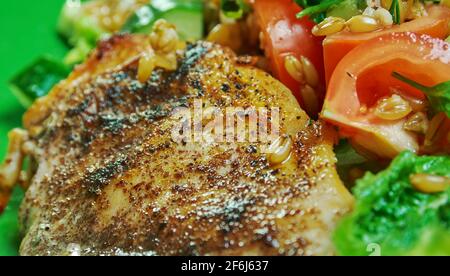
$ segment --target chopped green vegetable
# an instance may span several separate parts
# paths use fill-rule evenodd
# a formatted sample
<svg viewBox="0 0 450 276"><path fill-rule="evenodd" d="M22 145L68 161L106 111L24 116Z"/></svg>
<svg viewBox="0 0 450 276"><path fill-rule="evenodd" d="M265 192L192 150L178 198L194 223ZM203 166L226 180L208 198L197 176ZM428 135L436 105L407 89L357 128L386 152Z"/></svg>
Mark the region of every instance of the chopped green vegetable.
<svg viewBox="0 0 450 276"><path fill-rule="evenodd" d="M334 235L334 242L340 255L370 255L374 246L378 248L381 255L450 255L450 188L444 192L431 194L425 194L418 191L411 185L409 177L414 174L426 174L450 177L450 156L419 157L410 152L404 152L396 158L388 169L376 175L369 173L362 179L358 181L354 193L357 201L353 212L347 217L342 220Z"/></svg>
<svg viewBox="0 0 450 276"><path fill-rule="evenodd" d="M160 17L160 13L153 5L149 4L142 7L137 10L127 21L122 28L122 31L133 33L141 33L150 32L154 22Z"/></svg>
<svg viewBox="0 0 450 276"><path fill-rule="evenodd" d="M338 160L338 166L353 166L362 164L368 161L367 160L367 159L362 156L358 153L356 151L347 140L341 140L339 144L340 145L337 145L334 151Z"/></svg>
<svg viewBox="0 0 450 276"><path fill-rule="evenodd" d="M339 144L335 147L334 151L336 155L337 161L336 168L339 175L341 179L348 188L353 187L354 183L354 179L351 176L350 171L354 168L359 168L363 165L368 162L368 160L356 152L356 151L347 140L341 140Z"/></svg>
<svg viewBox="0 0 450 276"><path fill-rule="evenodd" d="M183 39L190 40L197 40L203 37L203 3L199 0L154 0L149 4L144 6L137 10L127 21L123 27L122 31L133 33L146 33L150 32L155 21L159 19L165 19L176 26L178 32Z"/></svg>
<svg viewBox="0 0 450 276"><path fill-rule="evenodd" d="M103 37L107 36L109 32L101 27L98 22L97 18L91 15L89 15L85 9L83 4L79 5L75 5L68 0L63 7L60 16L58 24L58 31L62 36L66 38L69 45L74 47L65 58L64 62L68 65L73 65L84 61L91 50L95 47L98 40ZM81 1L85 3L90 1Z"/></svg>
<svg viewBox="0 0 450 276"><path fill-rule="evenodd" d="M11 89L24 107L28 107L38 98L46 95L52 88L56 84L63 79L65 79L70 72L70 68L57 60L47 56L43 56L37 60L23 71L13 78L10 82Z"/></svg>
<svg viewBox="0 0 450 276"><path fill-rule="evenodd" d="M338 145L334 149L335 154L338 161L336 166L339 175L341 179L345 184L349 188L353 187L355 183L355 176L350 172L354 169L358 169L362 173L369 171L374 172L378 172L386 167L385 162L380 162L377 160L370 160L358 153L347 139L342 139Z"/></svg>
<svg viewBox="0 0 450 276"><path fill-rule="evenodd" d="M69 43L73 46L77 45L78 42L81 38L94 47L99 38L108 33L100 27L96 18L85 13L83 3L79 6L71 4L71 1L67 1L64 6L61 12L58 25L58 30L60 34L67 38Z"/></svg>
<svg viewBox="0 0 450 276"><path fill-rule="evenodd" d="M439 84L433 87L427 87L407 78L396 72L393 72L392 76L408 84L413 87L418 89L425 93L427 97L430 102L430 104L436 112L444 112L450 119L450 81Z"/></svg>
<svg viewBox="0 0 450 276"><path fill-rule="evenodd" d="M70 50L66 55L64 59L65 64L70 66L81 63L84 61L89 54L93 48L93 46L88 42L84 39L79 39L75 46L75 47Z"/></svg>
<svg viewBox="0 0 450 276"><path fill-rule="evenodd" d="M367 7L367 2L364 0L295 0L304 10L300 12L297 16L299 18L306 16L308 16L317 23L319 23L328 16L331 16L343 18L347 20L356 15L361 14L363 10Z"/></svg>
<svg viewBox="0 0 450 276"><path fill-rule="evenodd" d="M226 17L234 19L238 19L242 18L245 13L248 9L248 7L243 0L221 0L221 9L223 13Z"/></svg>
<svg viewBox="0 0 450 276"><path fill-rule="evenodd" d="M12 197L9 203L4 212L0 217L0 256L14 256L18 255L18 250L20 242L20 235L18 217L18 210L23 197L23 192L20 188L16 188L13 193Z"/></svg>
<svg viewBox="0 0 450 276"><path fill-rule="evenodd" d="M353 17L353 16L361 14L363 10L367 7L367 2L364 0L345 0L333 6L332 6L327 10L326 14L327 18L329 16L339 17L344 19L347 20Z"/></svg>
<svg viewBox="0 0 450 276"><path fill-rule="evenodd" d="M446 42L450 43L450 35L446 40Z"/></svg>
<svg viewBox="0 0 450 276"><path fill-rule="evenodd" d="M328 0L316 1L301 0L296 2L305 9L301 11L301 12L297 14L297 18L301 18L305 16L309 16L312 19L317 23L321 22L326 16L326 14L327 10L331 8L333 6L338 4L342 2L344 0Z"/></svg>
<svg viewBox="0 0 450 276"><path fill-rule="evenodd" d="M400 7L399 0L393 0L391 5L390 10L389 10L393 18L393 23L396 24L400 24L401 22Z"/></svg>

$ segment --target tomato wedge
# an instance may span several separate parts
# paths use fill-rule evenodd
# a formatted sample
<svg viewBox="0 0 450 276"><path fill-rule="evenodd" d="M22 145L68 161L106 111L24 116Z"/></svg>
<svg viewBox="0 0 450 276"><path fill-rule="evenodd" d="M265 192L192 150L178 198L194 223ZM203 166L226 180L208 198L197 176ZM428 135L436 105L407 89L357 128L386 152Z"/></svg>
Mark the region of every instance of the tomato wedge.
<svg viewBox="0 0 450 276"><path fill-rule="evenodd" d="M348 31L344 31L326 38L323 43L324 51L325 72L327 82L328 84L334 70L341 59L353 49L359 45L371 39L388 33L399 32L413 32L419 34L426 34L436 38L444 39L449 35L450 9L441 5L442 6L431 6L428 10L428 16L422 17L412 21L404 23L400 25L396 25L390 28L379 31L367 33L360 33L356 34Z"/></svg>
<svg viewBox="0 0 450 276"><path fill-rule="evenodd" d="M412 99L425 99L425 95L420 91L398 80L391 76L392 72L397 72L411 79L428 86L433 86L450 80L450 44L442 40L433 38L429 36L410 33L393 33L373 39L357 47L344 57L337 67L330 81L321 117L340 127L341 135L349 138L355 143L383 158L392 158L404 150L419 151L419 137L402 129L406 119L394 121L383 120L374 115L372 111L380 99L390 96L397 91Z"/></svg>
<svg viewBox="0 0 450 276"><path fill-rule="evenodd" d="M315 24L309 18L297 19L295 15L303 9L291 0L256 0L254 3L254 9L258 19L263 35L263 44L266 55L270 61L273 74L278 79L290 89L302 106L303 102L300 93L300 83L293 79L288 73L284 66L286 56L292 55L299 59L303 56L309 59L320 75L320 82L323 87L322 91L324 91L324 74L322 44L323 38L313 36L311 30Z"/></svg>

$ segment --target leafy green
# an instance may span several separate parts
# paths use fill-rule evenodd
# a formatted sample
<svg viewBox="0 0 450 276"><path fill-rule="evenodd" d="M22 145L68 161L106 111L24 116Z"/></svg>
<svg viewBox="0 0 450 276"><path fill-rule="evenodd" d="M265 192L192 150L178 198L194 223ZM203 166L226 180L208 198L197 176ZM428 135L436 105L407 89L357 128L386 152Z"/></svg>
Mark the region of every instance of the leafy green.
<svg viewBox="0 0 450 276"><path fill-rule="evenodd" d="M190 40L196 40L203 37L203 3L199 0L154 0L149 4L144 6L137 10L127 21L122 28L122 31L132 33L148 33L150 32L155 21L159 19L165 19L176 26L178 32L183 39Z"/></svg>
<svg viewBox="0 0 450 276"><path fill-rule="evenodd" d="M18 209L23 197L23 192L20 188L16 188L9 203L4 212L0 217L0 256L14 256L18 255L18 251L20 240L19 228L18 217Z"/></svg>
<svg viewBox="0 0 450 276"><path fill-rule="evenodd" d="M70 72L70 68L59 61L48 56L43 56L38 59L11 80L10 85L11 89L24 107L28 107L38 98L46 95L51 90L53 86L66 77Z"/></svg>
<svg viewBox="0 0 450 276"><path fill-rule="evenodd" d="M319 23L328 16L333 16L340 17L345 19L349 19L353 16L361 13L367 6L366 0L296 0L297 3L304 9L296 16L299 18L306 16L308 16L317 23Z"/></svg>
<svg viewBox="0 0 450 276"><path fill-rule="evenodd" d="M367 160L367 159L362 156L358 153L356 151L347 140L341 140L339 144L336 147L334 151L338 160L338 166L353 166L362 164L368 161Z"/></svg>
<svg viewBox="0 0 450 276"><path fill-rule="evenodd" d="M367 6L367 4L365 0L345 0L333 6L332 6L327 10L326 14L327 18L329 16L339 17L348 20L354 16L360 14Z"/></svg>
<svg viewBox="0 0 450 276"><path fill-rule="evenodd" d="M393 0L389 12L390 10L391 16L392 14L394 24L400 24L401 22L401 17L400 13L401 13L400 9L400 5L399 1L401 0Z"/></svg>
<svg viewBox="0 0 450 276"><path fill-rule="evenodd" d="M354 180L351 175L350 171L355 168L361 169L365 164L368 160L356 152L356 151L348 141L343 139L334 149L335 154L337 159L336 168L341 180L343 181L348 188L352 187L354 184Z"/></svg>
<svg viewBox="0 0 450 276"><path fill-rule="evenodd" d="M356 204L353 212L341 221L334 235L335 245L340 255L370 255L370 246L375 245L379 247L382 255L450 255L450 189L442 193L430 194L424 194L415 190L410 183L409 176L413 174L420 173L450 177L450 156L424 156L420 157L410 152L404 152L396 158L388 169L376 175L369 173L362 179L358 181L354 191L356 199Z"/></svg>
<svg viewBox="0 0 450 276"><path fill-rule="evenodd" d="M301 11L301 12L297 14L297 18L301 18L307 16L308 16L317 23L321 22L326 16L326 14L327 10L331 8L333 6L338 4L342 2L344 0L324 0L318 1L304 0L300 0L296 2L305 9Z"/></svg>
<svg viewBox="0 0 450 276"><path fill-rule="evenodd" d="M75 6L68 1L67 1L63 7L59 18L58 25L58 30L61 35L68 39L69 44L74 45L79 41L77 40L83 39L95 46L98 39L107 32L100 27L97 19L87 13L86 13L84 4L83 3L79 6ZM84 2L89 2L87 1L81 1Z"/></svg>
<svg viewBox="0 0 450 276"><path fill-rule="evenodd" d="M68 55L65 60L69 66L84 61L90 51L95 47L98 40L102 37L110 34L100 26L97 19L87 13L82 2L90 2L88 1L81 1L82 3L80 6L75 6L68 1L64 6L59 17L58 27L58 31L62 36L66 38L69 45L75 47Z"/></svg>
<svg viewBox="0 0 450 276"><path fill-rule="evenodd" d="M433 87L427 87L407 78L396 72L393 72L392 76L408 84L413 87L418 89L425 93L433 109L437 112L444 112L450 119L450 81L439 84Z"/></svg>
<svg viewBox="0 0 450 276"><path fill-rule="evenodd" d="M378 172L386 168L387 164L384 162L380 162L376 160L370 160L357 152L348 140L342 139L339 143L334 149L335 154L337 159L337 163L336 167L339 175L341 179L345 184L349 188L353 187L357 176L352 175L352 170L356 169L359 173L363 173L367 171L374 172Z"/></svg>

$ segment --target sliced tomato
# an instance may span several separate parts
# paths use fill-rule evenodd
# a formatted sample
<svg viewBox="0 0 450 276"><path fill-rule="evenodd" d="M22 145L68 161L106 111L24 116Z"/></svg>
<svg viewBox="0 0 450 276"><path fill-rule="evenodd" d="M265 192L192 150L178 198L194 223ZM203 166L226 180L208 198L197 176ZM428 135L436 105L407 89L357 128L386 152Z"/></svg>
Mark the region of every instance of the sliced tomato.
<svg viewBox="0 0 450 276"><path fill-rule="evenodd" d="M444 39L449 35L450 9L446 7L433 5L428 10L428 15L409 22L404 23L400 25L396 25L390 28L379 31L367 33L352 33L348 31L344 31L327 37L324 41L323 45L324 49L324 53L325 71L327 83L328 83L334 70L341 59L353 49L359 45L371 39L388 33L401 32L413 32L419 34L426 34L436 38Z"/></svg>
<svg viewBox="0 0 450 276"><path fill-rule="evenodd" d="M402 95L412 99L425 99L425 95L420 91L392 77L392 72L397 72L411 79L428 86L432 86L450 80L450 44L442 40L412 33L396 33L385 35L371 40L357 47L344 57L337 67L330 81L321 117L340 127L341 135L350 138L353 142L374 153L381 157L392 158L404 150L418 151L419 147L418 137L403 129L404 120L392 121L382 120L375 116L371 110L381 98L389 97L396 91L401 91Z"/></svg>
<svg viewBox="0 0 450 276"><path fill-rule="evenodd" d="M324 88L324 73L322 43L323 39L312 35L311 30L315 24L309 18L297 19L295 15L303 9L291 0L254 0L254 7L263 35L263 40L262 42L265 52L271 63L271 68L275 77L288 87L293 93L301 104L303 104L300 94L300 83L293 79L286 70L284 65L286 56L293 55L299 59L302 56L308 58L315 67L319 74Z"/></svg>

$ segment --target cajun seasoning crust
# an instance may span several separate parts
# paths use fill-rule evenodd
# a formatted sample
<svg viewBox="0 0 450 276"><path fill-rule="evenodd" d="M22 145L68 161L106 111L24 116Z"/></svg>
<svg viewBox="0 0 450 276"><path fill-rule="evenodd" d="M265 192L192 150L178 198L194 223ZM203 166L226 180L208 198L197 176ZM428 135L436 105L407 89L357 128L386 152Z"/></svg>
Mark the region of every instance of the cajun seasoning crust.
<svg viewBox="0 0 450 276"><path fill-rule="evenodd" d="M269 75L251 67L236 64L236 58L230 51L211 44L202 42L189 46L185 53L180 54L179 69L174 72L155 71L147 83L141 84L136 79L137 61L124 62L120 52L135 39L131 36L121 36L104 43L69 79L54 90L46 101L50 108L45 119L28 122L29 126L42 128L32 139L36 146L36 156L39 166L21 208L21 220L25 236L20 251L22 255L60 255L71 254L94 255L228 255L297 255L334 254L329 235L337 219L350 208L351 198L336 175L332 150L333 132L318 123L312 124L287 90ZM218 144L176 144L170 136L174 122L168 115L176 107L192 107L194 99L202 99L206 107L251 106L281 107L282 132L291 136L295 141L290 160L279 167L270 167L265 155L260 152L258 143ZM107 65L99 70L94 64ZM35 106L31 113L41 107Z"/></svg>

